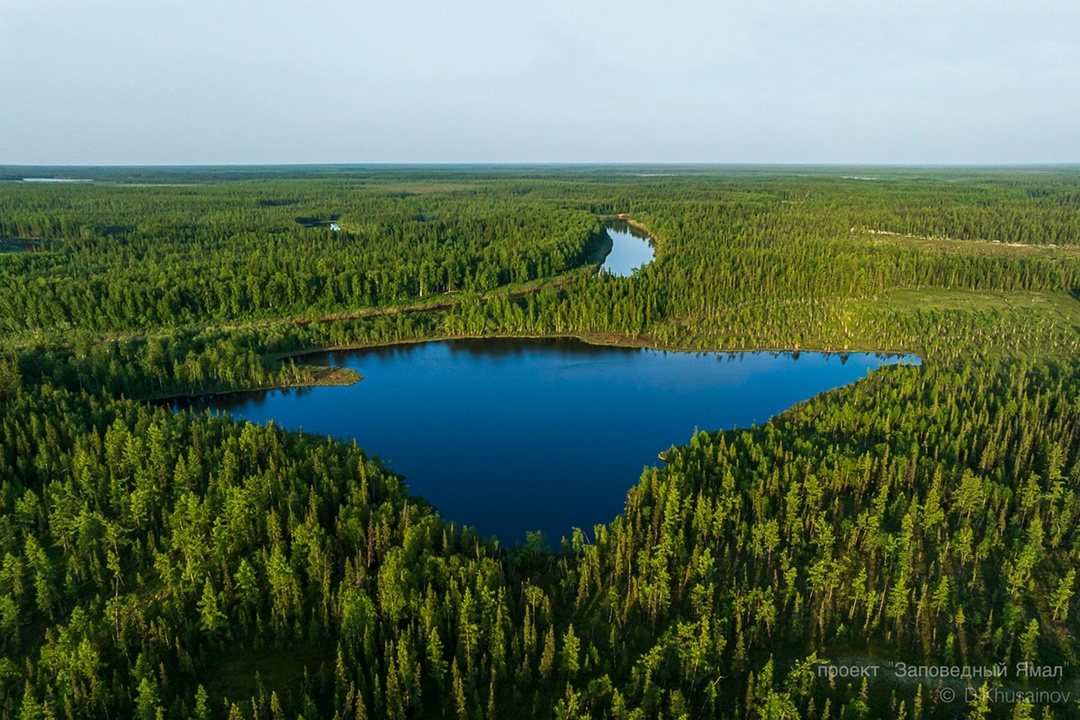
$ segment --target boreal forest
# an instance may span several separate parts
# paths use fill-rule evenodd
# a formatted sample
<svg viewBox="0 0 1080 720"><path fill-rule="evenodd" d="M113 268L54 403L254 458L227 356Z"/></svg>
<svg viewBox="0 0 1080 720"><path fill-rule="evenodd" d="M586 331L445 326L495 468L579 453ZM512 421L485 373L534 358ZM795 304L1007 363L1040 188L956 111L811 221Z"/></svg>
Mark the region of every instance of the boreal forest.
<svg viewBox="0 0 1080 720"><path fill-rule="evenodd" d="M791 720L1080 717L1080 278L1080 171L1068 168L994 169L682 168L315 168L49 169L49 176L94 182L23 183L27 168L0 168L0 720L163 718L354 720L550 718ZM639 477L628 477L625 510L605 524L511 547L441 515L362 445L214 415L175 411L164 399L243 390L352 383L356 373L304 363L304 352L440 339L513 337L579 337L591 343L699 351L774 350L918 354L922 365L884 367L750 428L694 428ZM656 261L628 278L597 271L610 245L603 222L626 217L655 238Z"/></svg>

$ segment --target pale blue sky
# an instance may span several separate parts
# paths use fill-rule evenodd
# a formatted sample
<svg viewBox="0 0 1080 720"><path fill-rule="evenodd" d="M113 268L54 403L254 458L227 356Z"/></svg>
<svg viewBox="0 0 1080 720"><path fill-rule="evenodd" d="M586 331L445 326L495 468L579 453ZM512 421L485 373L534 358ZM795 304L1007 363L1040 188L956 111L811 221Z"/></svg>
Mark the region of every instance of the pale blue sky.
<svg viewBox="0 0 1080 720"><path fill-rule="evenodd" d="M379 2L317 0L0 0L0 164L452 163L461 162L976 163L1080 163L1080 4L1073 0L905 0L801 0L618 2L583 0L463 0Z"/></svg>

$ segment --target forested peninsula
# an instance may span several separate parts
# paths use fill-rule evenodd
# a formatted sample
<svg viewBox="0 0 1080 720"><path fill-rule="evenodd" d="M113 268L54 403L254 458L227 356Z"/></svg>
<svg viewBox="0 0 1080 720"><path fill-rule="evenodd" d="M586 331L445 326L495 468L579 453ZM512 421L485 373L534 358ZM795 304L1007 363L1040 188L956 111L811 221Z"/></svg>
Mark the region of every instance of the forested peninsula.
<svg viewBox="0 0 1080 720"><path fill-rule="evenodd" d="M1071 718L1080 715L1075 579L1080 550L1080 171L1073 168L958 169L726 168L466 168L0 168L0 719L155 718L393 718L773 718ZM493 336L556 337L675 350L755 350L915 353L924 364L880 368L861 381L797 405L762 426L692 432L628 486L625 511L607 524L511 548L439 514L359 444L170 409L160 398L356 380L302 361L313 350ZM605 250L604 218L627 217L654 237L656 260L628 278L597 270ZM22 183L43 176L93 179L91 183Z"/></svg>

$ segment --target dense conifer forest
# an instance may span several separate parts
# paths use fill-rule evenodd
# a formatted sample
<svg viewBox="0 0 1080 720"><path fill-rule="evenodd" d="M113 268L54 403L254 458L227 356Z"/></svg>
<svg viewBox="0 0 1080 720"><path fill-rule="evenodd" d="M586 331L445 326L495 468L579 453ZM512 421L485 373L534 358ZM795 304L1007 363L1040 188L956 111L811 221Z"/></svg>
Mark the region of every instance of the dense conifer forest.
<svg viewBox="0 0 1080 720"><path fill-rule="evenodd" d="M641 719L1071 718L1080 715L1076 582L1080 534L1080 171L1056 168L996 170L690 168L647 178L628 168L82 169L69 171L94 183L0 182L0 719L89 718L628 718ZM234 390L349 382L354 378L298 360L305 351L445 338L489 336L575 336L599 343L724 352L757 349L914 352L922 367L890 367L792 408L763 426L693 433L628 486L625 511L608 524L508 549L440 515L356 444L172 410L153 400ZM623 214L655 237L656 261L628 279L596 271L607 249L603 221ZM0 169L1 177L31 177L28 169Z"/></svg>

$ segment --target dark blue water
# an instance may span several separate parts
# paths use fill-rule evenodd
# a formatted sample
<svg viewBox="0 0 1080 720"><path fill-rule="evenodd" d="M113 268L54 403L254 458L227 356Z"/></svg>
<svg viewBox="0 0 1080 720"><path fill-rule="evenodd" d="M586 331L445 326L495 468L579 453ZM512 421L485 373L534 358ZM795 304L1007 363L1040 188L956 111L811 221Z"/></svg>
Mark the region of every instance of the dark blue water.
<svg viewBox="0 0 1080 720"><path fill-rule="evenodd" d="M226 410L236 417L262 423L271 420L289 429L353 439L405 477L410 490L436 505L444 518L475 527L484 535L497 535L504 546L524 540L526 530L542 530L555 545L577 525L591 537L594 525L609 522L622 510L627 490L636 483L644 467L659 465L658 454L674 444L688 444L694 429L717 430L762 423L793 404L865 376L872 367L918 359L855 354L849 356L813 354L697 354L596 346L569 339L489 339L423 343L310 356L310 362L355 368L365 377L357 385L241 394L203 399L196 407Z"/></svg>
<svg viewBox="0 0 1080 720"><path fill-rule="evenodd" d="M629 277L639 268L651 263L654 258L654 244L652 238L645 232L623 220L611 220L606 223L606 230L613 243L612 249L601 265L601 269L621 277Z"/></svg>

